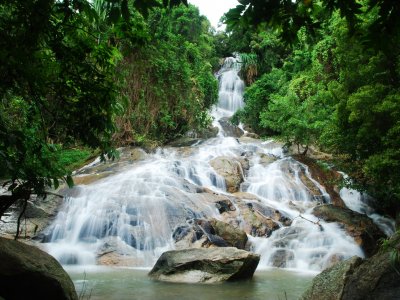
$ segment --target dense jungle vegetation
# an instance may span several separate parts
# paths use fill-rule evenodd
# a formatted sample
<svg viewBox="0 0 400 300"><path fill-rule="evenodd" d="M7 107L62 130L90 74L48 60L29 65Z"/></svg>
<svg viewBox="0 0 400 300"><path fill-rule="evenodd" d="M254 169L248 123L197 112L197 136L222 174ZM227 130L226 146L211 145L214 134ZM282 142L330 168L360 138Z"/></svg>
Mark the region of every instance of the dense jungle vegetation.
<svg viewBox="0 0 400 300"><path fill-rule="evenodd" d="M249 86L244 95L246 107L234 117L250 125L261 135L279 135L289 144L302 145L306 152L309 145L316 145L324 151L336 154L338 167L349 173L356 181L357 187L376 198L378 207L393 216L400 210L400 80L400 3L396 1L372 1L281 1L264 1L248 0L229 11L225 17L228 24L228 33L220 36L220 51L226 53L237 51L242 52L243 74ZM233 45L242 45L239 50Z"/></svg>
<svg viewBox="0 0 400 300"><path fill-rule="evenodd" d="M393 216L400 211L400 46L400 2L396 0L239 0L239 5L224 16L227 31L215 33L206 18L200 15L198 9L182 0L93 0L33 0L27 1L5 0L0 5L0 178L8 179L11 196L0 196L0 215L18 199L27 200L32 193L44 194L47 187L58 187L60 178L73 185L68 163L74 155L74 149L96 149L104 159L116 157L115 146L124 145L168 142L190 130L199 130L208 126L211 120L207 111L217 100L217 83L213 73L218 67L219 58L239 53L243 64L242 74L247 84L245 95L246 107L233 117L247 124L262 136L280 136L289 144L302 145L304 150L313 145L338 157L339 168L350 174L359 187L375 197L380 208Z"/></svg>
<svg viewBox="0 0 400 300"><path fill-rule="evenodd" d="M60 178L72 186L71 165L89 156L92 148L104 158L116 157L115 147L121 145L165 142L187 131L208 126L210 121L207 111L217 99L217 82L212 71L213 66L218 60L215 56L213 37L209 21L199 13L197 8L179 0L164 1L86 0L33 0L29 1L7 0L0 3L0 178L5 178L12 195L2 195L0 201L0 216L11 204L20 199L27 200L32 193L44 195L48 187L58 187Z"/></svg>

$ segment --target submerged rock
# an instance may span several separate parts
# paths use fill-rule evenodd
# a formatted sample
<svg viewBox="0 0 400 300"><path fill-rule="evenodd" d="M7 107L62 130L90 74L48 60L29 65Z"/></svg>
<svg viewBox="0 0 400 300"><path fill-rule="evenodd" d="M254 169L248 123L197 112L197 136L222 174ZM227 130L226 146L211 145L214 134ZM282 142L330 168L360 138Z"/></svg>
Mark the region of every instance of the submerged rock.
<svg viewBox="0 0 400 300"><path fill-rule="evenodd" d="M198 283L212 283L225 281L249 279L252 277L260 259L260 255L231 247L223 248L191 249L168 251L162 254L149 274L150 277L157 280L171 282Z"/></svg>
<svg viewBox="0 0 400 300"><path fill-rule="evenodd" d="M28 294L30 299L78 299L72 280L57 261L51 256L35 247L31 246L12 240L0 238L0 281L1 285L0 292L0 298L9 299L27 299Z"/></svg>
<svg viewBox="0 0 400 300"><path fill-rule="evenodd" d="M368 258L369 257L378 251L378 240L385 237L384 233L379 228L371 219L366 216L346 208L338 207L331 204L327 205L322 205L315 207L312 213L317 217L329 222L336 222L343 226L347 233L354 238L356 242L363 250Z"/></svg>
<svg viewBox="0 0 400 300"><path fill-rule="evenodd" d="M301 300L317 300L321 299L334 300L373 300L377 299L382 300L400 299L400 272L399 274L400 265L398 261L392 259L392 251L400 251L400 238L398 234L390 240L390 251L383 251L365 260L355 257L337 264L332 267L325 270L314 278L310 287L302 296Z"/></svg>

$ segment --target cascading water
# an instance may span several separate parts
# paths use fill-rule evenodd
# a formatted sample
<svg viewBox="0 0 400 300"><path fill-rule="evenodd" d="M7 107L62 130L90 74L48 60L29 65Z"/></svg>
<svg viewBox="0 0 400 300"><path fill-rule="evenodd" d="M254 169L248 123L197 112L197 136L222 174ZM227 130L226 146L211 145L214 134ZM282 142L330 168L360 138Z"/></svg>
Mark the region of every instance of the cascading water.
<svg viewBox="0 0 400 300"><path fill-rule="evenodd" d="M284 157L281 146L272 141L262 142L254 139L219 136L199 144L184 148L163 148L152 154L145 154L138 160L125 160L125 164L120 164L116 172L111 164L105 167L102 174L110 175L93 183L75 187L69 194L56 219L49 229L45 239L48 251L64 264L93 264L98 263L117 264L114 260L130 266L150 267L163 252L177 247L177 236L183 236L194 220L214 218L234 224L248 232L252 250L262 255L260 267L274 266L304 270L320 271L334 261L344 259L355 255L364 256L355 242L337 224L320 221L310 213L316 203L329 202L329 195L310 175L306 166L289 157ZM213 111L215 119L230 116L243 105L242 97L244 85L238 75L239 69L236 59L228 57L218 76L220 84L219 103ZM240 166L240 176L244 177L240 187L241 193L230 194L225 180L212 166L212 162L222 157L234 161L245 161L248 165L247 169ZM249 221L249 213L258 216L267 223L272 219L268 214L281 216L273 222L273 231L259 222L257 227ZM80 176L93 172L100 172L96 168L100 162L79 171ZM222 212L218 204L232 202L232 209L228 212Z"/></svg>

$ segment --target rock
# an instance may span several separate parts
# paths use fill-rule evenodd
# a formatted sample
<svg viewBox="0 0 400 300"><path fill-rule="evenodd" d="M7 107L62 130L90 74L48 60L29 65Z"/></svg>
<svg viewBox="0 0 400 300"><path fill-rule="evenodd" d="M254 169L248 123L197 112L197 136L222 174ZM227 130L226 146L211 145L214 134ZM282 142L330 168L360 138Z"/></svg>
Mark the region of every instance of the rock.
<svg viewBox="0 0 400 300"><path fill-rule="evenodd" d="M259 163L265 166L266 165L268 165L276 161L277 159L277 158L271 155L267 155L267 154L262 153L261 152L260 157Z"/></svg>
<svg viewBox="0 0 400 300"><path fill-rule="evenodd" d="M341 180L341 175L338 173L330 169L324 169L314 160L310 158L303 155L292 155L296 160L306 165L312 177L324 187L326 191L329 195L333 204L340 207L345 207L344 201L341 198L336 188L335 183Z"/></svg>
<svg viewBox="0 0 400 300"><path fill-rule="evenodd" d="M300 299L305 300L317 300L321 299L334 300L363 300L361 299L372 300L379 299L385 300L400 299L399 270L400 264L392 259L392 251L400 251L400 236L396 234L389 242L389 251L382 251L365 260L357 257L341 262L325 270L314 278L312 284Z"/></svg>
<svg viewBox="0 0 400 300"><path fill-rule="evenodd" d="M378 240L385 237L384 233L380 230L378 226L374 224L372 220L365 215L360 214L349 209L335 206L331 204L326 205L321 205L314 208L312 213L317 217L329 222L337 222L342 225L349 235L353 237L357 243L363 250L366 256L369 257L378 251Z"/></svg>
<svg viewBox="0 0 400 300"><path fill-rule="evenodd" d="M218 195L219 196L212 195L217 198L213 201L221 214L222 221L242 230L247 234L257 237L269 237L274 230L278 229L282 226L290 226L291 220L289 217L277 210L267 206L260 201L254 194L242 192L235 192L234 196ZM220 210L220 203L224 203L224 206L229 208Z"/></svg>
<svg viewBox="0 0 400 300"><path fill-rule="evenodd" d="M226 187L228 192L233 193L239 191L240 185L244 180L243 176L244 171L249 169L249 165L248 164L248 160L244 158L235 158L222 156L214 159L210 161L210 164L214 169L220 176L224 177L226 183Z"/></svg>
<svg viewBox="0 0 400 300"><path fill-rule="evenodd" d="M255 139L259 139L260 137L258 134L250 132L246 132L244 135L244 137L247 137Z"/></svg>
<svg viewBox="0 0 400 300"><path fill-rule="evenodd" d="M186 147L191 146L199 142L201 140L197 138L185 137L181 137L167 144L172 147Z"/></svg>
<svg viewBox="0 0 400 300"><path fill-rule="evenodd" d="M73 177L74 183L76 185L88 185L94 182L113 174L112 172L104 172L102 173L88 174L84 174L76 176Z"/></svg>
<svg viewBox="0 0 400 300"><path fill-rule="evenodd" d="M204 129L198 130L193 130L189 131L184 135L191 138L208 139L213 138L217 136L219 131L218 127L209 126L209 127Z"/></svg>
<svg viewBox="0 0 400 300"><path fill-rule="evenodd" d="M362 261L362 259L356 256L355 256L347 260L339 263L331 267L326 269L321 273L314 278L311 285L302 296L300 299L303 300L318 300L322 299L327 300L341 300L345 286L345 278L351 275L356 267L360 265Z"/></svg>
<svg viewBox="0 0 400 300"><path fill-rule="evenodd" d="M236 247L240 249L244 249L247 241L247 236L245 232L227 223L225 223L215 219L208 220L202 219L196 219L191 222L191 227L187 224L176 227L172 236L176 244L177 249L208 247Z"/></svg>
<svg viewBox="0 0 400 300"><path fill-rule="evenodd" d="M236 209L232 202L228 199L225 199L215 202L215 204L220 214L224 213L225 212L235 211Z"/></svg>
<svg viewBox="0 0 400 300"><path fill-rule="evenodd" d="M237 137L237 138L241 137L244 133L244 131L235 125L230 122L229 118L225 117L223 118L222 118L218 121L220 124L224 132L224 136Z"/></svg>
<svg viewBox="0 0 400 300"><path fill-rule="evenodd" d="M290 261L294 260L294 255L291 251L283 249L279 249L272 255L271 260L274 267L277 267L282 268L287 267L287 262Z"/></svg>
<svg viewBox="0 0 400 300"><path fill-rule="evenodd" d="M245 232L241 230L236 228L229 224L215 219L213 219L209 221L209 222L213 228L216 235L224 239L229 246L238 248L239 249L245 249L245 246L248 239L246 234Z"/></svg>
<svg viewBox="0 0 400 300"><path fill-rule="evenodd" d="M169 251L162 254L149 274L150 277L156 280L171 282L198 283L212 283L225 281L249 279L252 277L260 259L259 255L232 247L224 248L190 249Z"/></svg>
<svg viewBox="0 0 400 300"><path fill-rule="evenodd" d="M46 198L34 196L28 201L27 207L20 226L20 238L34 238L52 222L58 210L59 206L62 202L62 197L48 194ZM12 206L7 212L7 218L6 222L0 226L0 235L11 238L14 236L17 230L17 221L22 209L22 205L16 205ZM63 194L62 190L57 190L56 194Z"/></svg>
<svg viewBox="0 0 400 300"><path fill-rule="evenodd" d="M0 298L9 299L26 299L29 294L29 299L78 299L72 280L57 261L51 256L35 247L31 246L12 240L0 238L0 280L1 284L0 293Z"/></svg>
<svg viewBox="0 0 400 300"><path fill-rule="evenodd" d="M198 133L198 137L205 139L209 139L212 138L217 137L219 131L218 127L215 127L211 126L206 129L204 129Z"/></svg>
<svg viewBox="0 0 400 300"><path fill-rule="evenodd" d="M368 299L372 300L377 299L383 300L396 299L400 299L400 274L399 276L400 265L399 261L394 261L392 255L393 251L397 251L397 255L400 250L400 238L398 240L397 246L393 247L397 250L390 249L391 251L379 253L368 259L363 261L363 263L355 269L352 275L346 280L342 298L346 300L355 299L355 300Z"/></svg>

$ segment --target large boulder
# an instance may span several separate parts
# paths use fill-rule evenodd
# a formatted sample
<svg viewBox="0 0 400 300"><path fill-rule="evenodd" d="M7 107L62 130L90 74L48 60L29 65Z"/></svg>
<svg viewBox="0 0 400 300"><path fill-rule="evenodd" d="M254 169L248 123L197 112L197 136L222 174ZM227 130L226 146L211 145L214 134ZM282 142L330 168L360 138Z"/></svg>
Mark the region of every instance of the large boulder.
<svg viewBox="0 0 400 300"><path fill-rule="evenodd" d="M320 274L315 277L310 287L302 296L301 300L317 300L321 299L334 300L362 300L360 299L373 300L377 299L384 300L400 299L400 287L399 283L400 277L399 273L400 265L398 261L392 259L394 251L400 251L400 236L396 235L389 243L389 250L380 252L365 260L355 257L337 264L325 270Z"/></svg>
<svg viewBox="0 0 400 300"><path fill-rule="evenodd" d="M345 278L351 275L355 268L361 264L362 259L356 256L355 256L350 259L345 261L340 262L331 267L326 269L321 273L314 278L311 285L302 296L300 300L318 300L322 299L327 300L338 300L342 299L343 292L345 287Z"/></svg>
<svg viewBox="0 0 400 300"><path fill-rule="evenodd" d="M248 279L252 277L256 269L260 259L259 255L232 247L226 247L224 248L211 248L191 249L168 251L162 254L149 274L151 278L162 281L192 283L212 283L226 281Z"/></svg>
<svg viewBox="0 0 400 300"><path fill-rule="evenodd" d="M26 299L28 294L30 299L78 299L73 283L68 275L57 261L53 257L37 248L17 241L0 238L0 298L9 299Z"/></svg>
<svg viewBox="0 0 400 300"><path fill-rule="evenodd" d="M379 228L372 220L365 215L355 212L349 209L335 206L331 204L327 205L322 205L318 206L313 209L313 214L317 217L329 222L336 222L343 226L350 236L354 238L357 243L363 250L366 256L369 257L378 251L378 240L385 237L384 233Z"/></svg>
<svg viewBox="0 0 400 300"><path fill-rule="evenodd" d="M244 174L249 168L249 163L247 159L243 158L238 158L222 156L214 159L210 161L210 164L217 173L225 179L226 187L228 192L233 193L237 192L240 188L240 184L244 181Z"/></svg>

